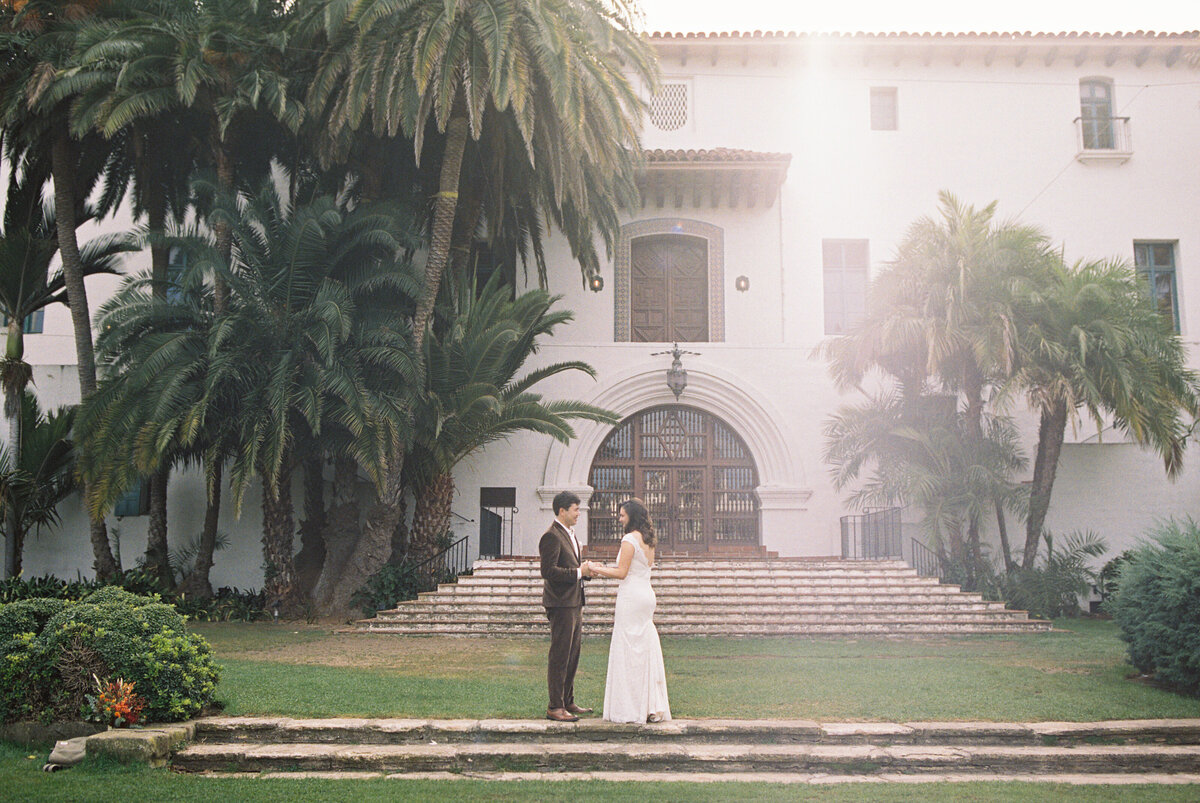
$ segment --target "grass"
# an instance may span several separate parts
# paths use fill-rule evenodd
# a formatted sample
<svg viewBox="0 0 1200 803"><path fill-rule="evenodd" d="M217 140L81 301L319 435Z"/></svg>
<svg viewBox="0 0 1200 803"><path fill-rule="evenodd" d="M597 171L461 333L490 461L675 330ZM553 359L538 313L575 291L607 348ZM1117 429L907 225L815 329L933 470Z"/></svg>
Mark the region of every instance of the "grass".
<svg viewBox="0 0 1200 803"><path fill-rule="evenodd" d="M910 640L867 638L836 640L786 639L662 639L673 713L678 719L711 717L907 721L914 720L1077 721L1138 718L1200 717L1200 701L1126 679L1131 671L1115 626L1108 621L1068 620L1050 634ZM423 638L340 634L321 629L281 625L197 624L193 628L210 639L224 669L218 694L229 714L320 716L522 718L540 716L545 704L545 640ZM585 639L575 694L584 705L602 702L608 646L606 639Z"/></svg>
<svg viewBox="0 0 1200 803"><path fill-rule="evenodd" d="M802 785L711 783L705 784L580 781L479 781L466 779L442 781L377 779L347 780L272 778L205 778L93 760L67 771L50 774L39 771L46 751L35 752L0 743L0 788L6 801L37 803L118 803L228 800L243 803L288 800L388 801L543 801L547 803L588 800L640 803L646 800L717 802L726 801L821 801L848 803L884 801L899 803L1019 803L1069 800L1073 803L1107 803L1111 801L1178 803L1197 800L1198 786L1072 786L1045 783L855 784L806 786Z"/></svg>
<svg viewBox="0 0 1200 803"><path fill-rule="evenodd" d="M1129 680L1124 648L1111 622L1070 619L1051 634L943 639L663 639L673 713L680 718L741 717L903 721L913 720L1074 721L1129 718L1200 717L1200 701ZM340 634L316 626L194 624L211 642L224 669L218 695L228 714L407 717L540 717L545 703L545 640L413 638ZM866 801L957 803L961 801L1192 801L1200 799L1200 785L1072 786L1041 783L856 784L804 786L771 784L520 781L273 778L203 778L95 760L56 775L39 772L48 751L0 744L0 798L17 801L273 801L277 800L524 801ZM577 698L586 705L602 701L608 641L586 638L577 683Z"/></svg>

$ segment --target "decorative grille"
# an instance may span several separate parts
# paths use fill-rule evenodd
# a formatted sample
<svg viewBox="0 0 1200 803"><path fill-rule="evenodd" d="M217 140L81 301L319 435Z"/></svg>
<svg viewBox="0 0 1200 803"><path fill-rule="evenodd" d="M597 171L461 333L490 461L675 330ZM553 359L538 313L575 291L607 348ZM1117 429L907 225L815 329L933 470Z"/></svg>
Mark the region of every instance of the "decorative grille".
<svg viewBox="0 0 1200 803"><path fill-rule="evenodd" d="M589 544L616 544L623 535L616 520L619 503L633 496L642 497L654 522L662 550L702 553L715 545L734 544L755 545L759 543L758 505L756 497L757 475L753 460L741 439L723 422L702 411L684 406L671 405L649 409L633 415L614 430L597 450L589 477L594 490L589 503Z"/></svg>
<svg viewBox="0 0 1200 803"><path fill-rule="evenodd" d="M664 131L675 131L686 125L688 120L688 87L686 83L664 83L651 100L650 107L650 118L653 125L657 128Z"/></svg>

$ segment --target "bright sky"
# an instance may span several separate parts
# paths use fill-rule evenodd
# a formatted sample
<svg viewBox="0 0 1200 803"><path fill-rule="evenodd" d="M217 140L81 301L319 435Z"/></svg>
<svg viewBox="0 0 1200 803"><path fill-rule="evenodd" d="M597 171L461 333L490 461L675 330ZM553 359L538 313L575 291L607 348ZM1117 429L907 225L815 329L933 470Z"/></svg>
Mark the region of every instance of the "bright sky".
<svg viewBox="0 0 1200 803"><path fill-rule="evenodd" d="M1093 32L1136 31L1179 32L1200 29L1200 5L1194 0L1110 0L1106 2L1063 0L640 0L648 30L686 32L777 30L804 32L966 32L970 31L1033 32L1089 31Z"/></svg>

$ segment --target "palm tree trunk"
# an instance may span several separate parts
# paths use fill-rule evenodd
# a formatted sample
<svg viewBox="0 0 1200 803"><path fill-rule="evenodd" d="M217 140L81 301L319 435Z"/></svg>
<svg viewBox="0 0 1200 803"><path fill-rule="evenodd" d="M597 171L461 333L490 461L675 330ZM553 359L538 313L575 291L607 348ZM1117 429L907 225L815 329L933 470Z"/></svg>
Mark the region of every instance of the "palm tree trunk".
<svg viewBox="0 0 1200 803"><path fill-rule="evenodd" d="M169 551L167 539L167 490L169 479L169 469L164 467L149 477L149 515L145 561L146 567L158 577L159 584L165 591L175 587L174 578L169 559Z"/></svg>
<svg viewBox="0 0 1200 803"><path fill-rule="evenodd" d="M422 486L418 495L414 513L409 552L412 560L423 561L438 553L440 541L450 528L455 487L452 473L441 473Z"/></svg>
<svg viewBox="0 0 1200 803"><path fill-rule="evenodd" d="M1026 527L1026 538L1021 566L1026 569L1033 568L1049 506L1058 463L1065 434L1068 412L1067 404L1059 399L1048 409L1043 409L1040 417L1038 442L1034 466L1034 474L1030 495L1029 512Z"/></svg>
<svg viewBox="0 0 1200 803"><path fill-rule="evenodd" d="M274 483L264 481L262 498L263 520L263 546L265 577L264 586L268 605L277 606L281 615L293 616L299 613L298 589L294 560L294 539L295 525L291 491L291 467L286 459Z"/></svg>
<svg viewBox="0 0 1200 803"><path fill-rule="evenodd" d="M234 170L231 156L223 140L214 132L214 153L218 182L221 192L231 196L235 188ZM228 266L231 258L232 248L232 233L230 225L224 220L219 219L213 222L212 227L218 251ZM214 311L218 317L223 314L228 305L229 289L225 282L218 277L214 282Z"/></svg>
<svg viewBox="0 0 1200 803"><path fill-rule="evenodd" d="M21 396L23 392L18 377L10 375L6 369L4 380L4 412L8 425L8 447L12 470L19 468L21 452ZM19 535L20 524L15 505L9 505L5 516L4 579L18 576L20 571L22 540ZM15 315L8 321L5 362L9 368L23 369L23 323Z"/></svg>
<svg viewBox="0 0 1200 803"><path fill-rule="evenodd" d="M302 467L303 471L304 503L305 519L299 524L301 547L295 559L299 595L305 599L310 598L319 579L325 559L326 552L323 535L326 524L324 465L324 455L322 450L316 449L304 458Z"/></svg>
<svg viewBox="0 0 1200 803"><path fill-rule="evenodd" d="M403 445L395 443L389 451L388 470L384 485L368 512L365 525L338 577L327 582L322 578L325 593L321 596L322 610L326 615L352 618L355 614L350 597L387 563L391 553L393 535L403 513L403 495L405 490L402 477L405 452Z"/></svg>
<svg viewBox="0 0 1200 803"><path fill-rule="evenodd" d="M51 149L57 236L63 276L73 325L81 398L87 400L96 391L96 372L90 316L77 238L76 195L74 183L75 160L64 111L56 114L53 124ZM94 555L94 568L99 578L108 580L120 570L110 548L104 517L89 515L89 533ZM82 490L84 499L91 497L85 479Z"/></svg>
<svg viewBox="0 0 1200 803"><path fill-rule="evenodd" d="M313 594L319 610L326 615L341 615L333 612L334 598L337 587L343 580L343 574L350 558L362 536L359 524L359 506L357 500L358 464L351 458L340 456L335 458L331 500L327 515L323 534L325 556L321 574Z"/></svg>
<svg viewBox="0 0 1200 803"><path fill-rule="evenodd" d="M213 597L210 574L213 565L217 536L221 501L220 492L223 469L220 459L206 458L210 461L206 475L206 511L198 549L193 568L179 588L179 592L191 594L204 598Z"/></svg>
<svg viewBox="0 0 1200 803"><path fill-rule="evenodd" d="M445 146L440 169L439 190L435 200L430 249L425 268L423 292L414 317L413 332L415 350L420 353L426 330L431 317L443 274L449 258L458 199L458 191L463 157L469 132L467 117L459 110L455 111L447 124Z"/></svg>
<svg viewBox="0 0 1200 803"><path fill-rule="evenodd" d="M1003 503L999 499L995 499L995 507L999 537L1001 545L1006 574L1011 574L1016 566L1013 562L1009 538L1008 536L1005 512Z"/></svg>

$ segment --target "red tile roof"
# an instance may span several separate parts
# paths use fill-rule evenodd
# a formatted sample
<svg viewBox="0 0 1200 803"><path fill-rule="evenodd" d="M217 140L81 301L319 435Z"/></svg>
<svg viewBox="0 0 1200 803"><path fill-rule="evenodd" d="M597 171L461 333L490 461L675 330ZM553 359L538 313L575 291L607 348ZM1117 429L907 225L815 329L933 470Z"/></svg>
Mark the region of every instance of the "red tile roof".
<svg viewBox="0 0 1200 803"><path fill-rule="evenodd" d="M764 41L822 39L851 39L870 40L879 39L956 40L979 39L1039 39L1064 40L1175 39L1193 40L1200 39L1200 30L1177 32L1164 32L1146 31L1102 33L1098 32L974 32L964 33L920 32L880 33L862 32L808 33L789 31L756 31L749 32L736 31L704 32L683 32L657 31L647 34L651 40L717 41L740 40Z"/></svg>
<svg viewBox="0 0 1200 803"><path fill-rule="evenodd" d="M647 162L652 163L675 162L711 163L718 162L743 163L750 162L790 162L791 153L761 152L729 148L713 148L709 149L666 150L662 149L645 150L644 154Z"/></svg>

